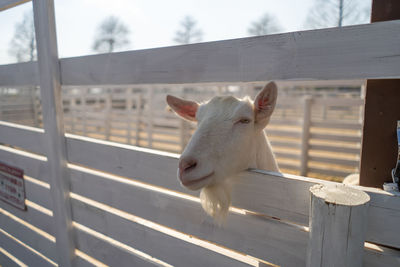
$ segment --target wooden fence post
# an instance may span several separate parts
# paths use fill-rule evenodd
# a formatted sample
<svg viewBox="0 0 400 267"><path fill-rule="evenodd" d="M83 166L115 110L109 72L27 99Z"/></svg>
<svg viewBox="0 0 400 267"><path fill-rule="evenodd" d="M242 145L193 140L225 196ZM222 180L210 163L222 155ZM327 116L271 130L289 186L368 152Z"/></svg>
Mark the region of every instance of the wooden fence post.
<svg viewBox="0 0 400 267"><path fill-rule="evenodd" d="M154 86L150 86L149 88L148 86L148 100L147 105L148 103L148 108L147 112L148 112L147 120L147 124L148 142L148 147L151 148L153 147L153 126L154 122L153 118L154 100Z"/></svg>
<svg viewBox="0 0 400 267"><path fill-rule="evenodd" d="M367 215L370 198L368 194L362 191L343 185L338 184L333 186L314 185L310 188L311 196L309 226L310 224L310 234L307 257L307 267L330 266L353 267L361 267L364 248L365 235L367 226Z"/></svg>
<svg viewBox="0 0 400 267"><path fill-rule="evenodd" d="M103 117L107 118L105 120L105 138L106 140L110 140L111 132L111 127L112 109L112 93L111 89L107 89L105 103L105 110L106 116Z"/></svg>
<svg viewBox="0 0 400 267"><path fill-rule="evenodd" d="M131 134L132 128L131 130L132 116L132 109L133 103L132 88L128 87L130 88L125 88L126 92L126 98L125 109L127 124L127 142L130 146L131 142L131 138L132 138Z"/></svg>
<svg viewBox="0 0 400 267"><path fill-rule="evenodd" d="M311 118L311 114L312 102L313 100L311 96L307 96L303 98L304 103L303 106L303 119L302 134L301 139L300 170L300 175L305 176L307 175L308 169L309 144L310 136Z"/></svg>
<svg viewBox="0 0 400 267"><path fill-rule="evenodd" d="M70 183L69 174L67 166L66 142L65 138L60 79L60 72L57 47L55 18L54 11L54 0L33 0L34 20L37 45L38 63L40 78L40 86L42 102L43 122L47 147L46 148L47 163L50 180L50 190L53 209L53 217L55 225L55 229L56 245L58 253L58 262L59 266L72 266L72 261L74 257L75 244L73 238L71 214L71 208L69 195Z"/></svg>
<svg viewBox="0 0 400 267"><path fill-rule="evenodd" d="M141 125L142 107L142 92L140 92L140 93L136 95L136 120L135 139L135 144L136 146L140 146L140 139Z"/></svg>

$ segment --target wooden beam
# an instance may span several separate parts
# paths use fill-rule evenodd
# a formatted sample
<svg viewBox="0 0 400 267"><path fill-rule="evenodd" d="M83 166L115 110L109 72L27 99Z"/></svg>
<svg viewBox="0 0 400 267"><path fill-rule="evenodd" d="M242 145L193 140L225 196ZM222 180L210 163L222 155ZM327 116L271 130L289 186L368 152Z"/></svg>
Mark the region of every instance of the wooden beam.
<svg viewBox="0 0 400 267"><path fill-rule="evenodd" d="M14 7L25 3L30 1L32 0L0 0L0 11L3 11Z"/></svg>
<svg viewBox="0 0 400 267"><path fill-rule="evenodd" d="M400 77L400 57L391 57L398 52L398 46L400 42L400 21L386 22L337 28L295 32L187 45L140 50L61 59L62 85L92 85L166 83L171 84L217 82L245 82L273 80L323 80L380 78L393 78Z"/></svg>
<svg viewBox="0 0 400 267"><path fill-rule="evenodd" d="M391 180L391 171L395 166L397 155L396 126L397 120L400 120L400 79L392 79L388 80L368 80L366 90L365 109L362 148L360 168L360 185L375 187L382 187L383 183ZM389 0L383 1L373 0L371 22L400 19L400 1L396 0ZM393 54L391 58L399 57L399 55Z"/></svg>
<svg viewBox="0 0 400 267"><path fill-rule="evenodd" d="M53 206L53 215L56 231L55 233L58 258L58 265L67 267L72 266L72 262L74 255L74 244L72 228L71 209L69 194L70 184L66 158L66 144L63 123L63 114L61 92L59 60L58 57L54 8L54 0L33 0L34 18L37 44L39 75L40 73L40 88L41 92L44 128L47 147L46 146L47 165L50 176L51 198Z"/></svg>

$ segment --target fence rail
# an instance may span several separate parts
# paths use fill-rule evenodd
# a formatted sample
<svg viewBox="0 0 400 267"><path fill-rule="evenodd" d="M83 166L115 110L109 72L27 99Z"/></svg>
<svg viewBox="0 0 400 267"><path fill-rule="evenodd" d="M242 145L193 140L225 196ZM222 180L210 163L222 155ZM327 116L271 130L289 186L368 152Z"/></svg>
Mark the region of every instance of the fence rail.
<svg viewBox="0 0 400 267"><path fill-rule="evenodd" d="M222 227L217 226L203 213L196 193L181 188L176 181L177 154L159 151L64 133L62 126L63 113L61 109L60 86L77 86L78 91L86 92L85 86L125 85L133 89L139 84L160 84L155 88L149 87L143 92L147 96L136 99L128 96L126 102L108 97L98 104L117 112L108 113L105 125L91 124L88 118L102 111L82 109L91 102L83 97L69 102L71 106L65 113L74 112L80 116L71 116L76 132L89 131L90 127L103 127L105 138L112 139L117 117L122 115L121 104L138 113L124 125L126 131L117 133L126 138L136 138L139 145L157 147L168 133L174 131L179 133L178 143L182 147L193 129L177 120L176 125L166 130L165 120L171 121L172 114L156 119L157 109L148 107L164 107L155 97L156 90L163 90L162 83L241 82L287 79L329 79L391 78L400 76L400 59L397 55L400 38L400 20L349 27L300 32L190 45L64 59L58 60L56 45L53 0L33 0L38 46L39 62L15 64L0 66L0 87L40 86L44 103L42 116L45 130L8 123L0 123L0 159L7 164L24 167L27 193L27 212L18 212L1 202L0 207L0 264L17 265L21 263L42 266L86 266L106 264L137 265L149 266L160 265L202 266L207 265L235 266L271 263L286 266L305 266L308 254L323 257L306 246L311 238L309 228L310 187L316 184L338 186L334 183L304 177L253 170L245 172L235 181L233 205L226 224ZM285 166L298 166L297 157L279 148L278 144L290 143L301 157L301 170L305 172L323 168L316 147L326 149L339 139L345 150L334 149L336 153L346 154L357 147L351 144L357 139L358 124L347 128L335 120L357 120L358 105L350 102L341 106L323 99L330 108L318 108L319 112L313 115L311 111L318 103L319 99L308 99L303 103L295 100L291 110L277 110L276 114L282 118L295 117L289 127L279 122L271 130L271 140L278 146L278 155L288 158ZM366 217L357 214L359 222L369 221L365 236L359 233L360 240L364 240L363 266L396 266L400 261L400 240L397 229L400 222L400 198L377 189L354 187L367 193L371 199ZM5 0L1 2L0 8L6 8L24 1ZM340 161L338 157L333 165L354 163L350 157ZM339 129L330 128L322 123L334 119ZM149 109L145 122L141 121L141 111ZM304 163L307 156L315 161L312 166ZM290 105L288 99L280 105ZM301 142L310 138L310 143ZM168 146L178 146L174 142Z"/></svg>
<svg viewBox="0 0 400 267"><path fill-rule="evenodd" d="M78 250L106 264L135 262L142 265L165 263L176 265L202 266L217 263L223 266L254 265L257 261L268 262L285 266L304 266L308 240L309 196L308 189L315 184L332 184L329 182L296 176L276 174L257 170L243 173L236 182L233 203L236 208L230 212L227 222L222 228L215 225L202 211L196 192L188 191L179 186L176 181L176 166L179 155L73 135L66 135L69 166L71 181L71 199L73 227ZM28 213L19 212L3 203L0 207L1 233L0 238L7 240L9 234L41 254L24 254L25 246L14 250L14 255L50 266L57 261L51 217L49 186L42 170L47 162L44 157L23 150L37 149L19 140L19 149L1 146L1 159L10 165L26 166L28 204ZM366 237L365 266L380 266L380 257L386 262L395 265L400 259L400 252L380 246L400 248L400 239L395 234L400 216L400 198L376 189L357 187L370 194L371 200L368 215L368 227ZM26 127L3 122L1 128L29 139L31 134L43 139L43 134L38 128ZM4 143L11 138L0 136L0 142ZM186 254L176 258L183 249ZM110 251L114 251L114 256L106 256ZM236 252L244 253L253 257L246 257ZM389 222L380 218L390 218ZM79 257L80 262L86 261Z"/></svg>

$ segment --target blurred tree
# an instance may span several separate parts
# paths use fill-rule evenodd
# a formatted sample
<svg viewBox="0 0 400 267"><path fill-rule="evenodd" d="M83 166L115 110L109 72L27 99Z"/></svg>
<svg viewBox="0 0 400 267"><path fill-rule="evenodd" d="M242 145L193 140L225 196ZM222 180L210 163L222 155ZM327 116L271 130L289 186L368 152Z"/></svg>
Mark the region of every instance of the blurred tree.
<svg viewBox="0 0 400 267"><path fill-rule="evenodd" d="M318 28L337 27L341 27L347 25L360 24L369 22L370 6L367 4L371 1L359 0L315 0L314 4L306 18L305 25L306 28L316 29Z"/></svg>
<svg viewBox="0 0 400 267"><path fill-rule="evenodd" d="M92 48L94 51L102 53L110 53L118 49L124 48L130 44L128 37L129 31L128 27L123 24L117 17L111 16L102 21L97 30L97 34L94 42Z"/></svg>
<svg viewBox="0 0 400 267"><path fill-rule="evenodd" d="M18 62L29 61L33 61L37 60L36 42L34 25L33 16L32 12L25 13L21 22L15 24L15 30L14 35L10 43L9 54L14 57Z"/></svg>
<svg viewBox="0 0 400 267"><path fill-rule="evenodd" d="M261 17L258 21L252 22L251 26L248 29L248 34L255 36L257 36L275 33L282 31L282 29L279 25L276 19L271 15L267 13Z"/></svg>
<svg viewBox="0 0 400 267"><path fill-rule="evenodd" d="M203 32L199 29L195 28L197 23L191 16L187 16L180 22L181 29L177 31L175 36L174 41L179 44L187 44L192 43L199 42L202 40Z"/></svg>

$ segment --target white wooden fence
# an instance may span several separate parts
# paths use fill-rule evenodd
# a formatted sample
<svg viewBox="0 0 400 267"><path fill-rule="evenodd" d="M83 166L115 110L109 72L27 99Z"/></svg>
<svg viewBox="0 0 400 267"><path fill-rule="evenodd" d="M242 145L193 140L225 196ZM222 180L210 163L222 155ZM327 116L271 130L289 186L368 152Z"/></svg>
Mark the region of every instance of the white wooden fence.
<svg viewBox="0 0 400 267"><path fill-rule="evenodd" d="M279 82L280 94L276 110L267 132L272 143L282 170L294 174L309 175L315 177L323 177L327 175L340 181L344 176L358 171L361 136L361 128L363 101L360 97L361 81L335 81L336 83L322 81L318 83L312 82L308 84L309 88L329 87L326 91L308 90L298 90L308 83L302 82ZM64 122L66 131L70 133L176 153L180 153L188 141L194 129L194 125L181 121L166 108L165 95L169 93L200 101L206 100L217 94L233 94L240 97L247 95L254 97L257 91L262 87L264 83L228 84L161 85L152 85L120 86L113 88L63 87ZM0 114L0 118L6 121L41 127L41 117L40 98L36 97L35 90L14 89L18 92L31 95L30 102L26 102L24 95L3 94L7 100L0 104L3 109L13 111L8 114ZM334 89L339 87L359 89L351 93ZM153 92L153 101L149 101L149 91Z"/></svg>
<svg viewBox="0 0 400 267"><path fill-rule="evenodd" d="M400 39L400 22L396 21L336 29L329 29L157 49L58 60L55 46L53 2L49 0L33 0L37 28L39 63L24 63L0 66L0 87L35 85L40 81L43 105L44 130L0 121L0 161L22 168L25 174L26 199L27 211L20 211L0 201L0 263L7 266L91 266L95 265L130 266L264 266L270 263L285 266L318 266L328 259L331 265L342 263L342 259L350 259L344 264L350 266L397 266L400 262L400 198L377 189L353 187L367 193L370 197L369 208L359 213L341 213L349 206L336 204L325 205L329 213L319 213L316 206L310 208L310 189L313 185L336 186L338 184L304 177L253 170L242 173L234 186L233 207L224 226L217 226L202 210L196 192L188 191L180 187L176 180L177 154L159 151L63 133L60 85L95 85L153 83L172 83L226 81L244 81L275 79L352 79L400 76L400 57L395 57ZM339 232L350 238L320 239L325 235L324 228L328 237L330 233ZM16 2L8 0L0 2L0 9ZM327 220L316 224L315 219L327 217ZM360 228L350 226L353 221L359 222ZM321 259L320 264L313 265L314 259ZM354 248L362 248L361 253Z"/></svg>

